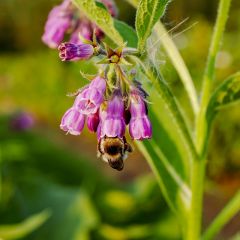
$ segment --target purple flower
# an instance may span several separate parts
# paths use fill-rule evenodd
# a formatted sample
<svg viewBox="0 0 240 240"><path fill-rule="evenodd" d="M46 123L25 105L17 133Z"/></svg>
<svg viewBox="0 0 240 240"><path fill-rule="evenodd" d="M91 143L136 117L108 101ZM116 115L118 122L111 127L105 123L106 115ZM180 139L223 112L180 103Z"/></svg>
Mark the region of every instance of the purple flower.
<svg viewBox="0 0 240 240"><path fill-rule="evenodd" d="M60 44L64 37L65 32L71 27L72 20L73 16L73 14L70 8L71 1L69 0L65 0L62 4L57 6L52 9L48 16L48 19L45 26L45 30L43 35L42 37L42 41L47 45L52 48L57 48L59 44Z"/></svg>
<svg viewBox="0 0 240 240"><path fill-rule="evenodd" d="M115 93L112 98L107 104L107 106L106 113L100 114L100 119L101 123L99 131L99 137L102 138L106 136L109 137L117 137L122 138L124 135L126 126L124 116L124 102L122 97L119 93Z"/></svg>
<svg viewBox="0 0 240 240"><path fill-rule="evenodd" d="M73 107L69 109L64 115L61 122L60 127L63 131L67 131L67 133L69 133L73 135L80 135L84 127L85 120L85 116L78 111L75 107Z"/></svg>
<svg viewBox="0 0 240 240"><path fill-rule="evenodd" d="M99 112L94 113L96 114L91 114L87 116L87 125L89 130L93 132L96 132L97 131L100 119L99 118Z"/></svg>
<svg viewBox="0 0 240 240"><path fill-rule="evenodd" d="M10 122L10 128L17 131L23 131L29 129L33 126L34 122L34 120L32 116L28 113L24 112L20 112L20 113L15 114L11 117Z"/></svg>
<svg viewBox="0 0 240 240"><path fill-rule="evenodd" d="M105 106L101 106L99 109L99 122L97 130L97 136L98 142L101 138L102 126L104 122L105 121L107 116L107 112L105 108Z"/></svg>
<svg viewBox="0 0 240 240"><path fill-rule="evenodd" d="M106 88L106 80L103 78L99 76L96 77L96 78L92 80L92 81L89 85L89 87L84 90L79 96L77 96L75 103L77 107L81 113L87 115L96 113L104 99L104 95Z"/></svg>
<svg viewBox="0 0 240 240"><path fill-rule="evenodd" d="M61 43L58 48L59 50L59 56L62 60L63 61L70 61L68 60L74 61L79 60L88 59L93 56L94 52L94 49L92 45L88 44L81 44L65 43Z"/></svg>
<svg viewBox="0 0 240 240"><path fill-rule="evenodd" d="M84 16L81 16L79 20L77 22L73 32L72 33L69 42L77 44L81 44L82 43L80 39L79 38L79 34L84 38L88 40L92 40L92 38L94 30L95 30L95 32L97 39L101 40L104 36L104 34L102 30L94 23L89 20ZM117 8L113 0L99 0L99 2L102 2L108 10L111 15L111 16L116 17L117 15Z"/></svg>
<svg viewBox="0 0 240 240"><path fill-rule="evenodd" d="M129 132L132 138L138 140L148 139L152 137L152 128L151 123L147 115L147 109L146 104L141 96L137 94L132 94L131 97L130 102L131 100L130 107L131 119L129 125Z"/></svg>

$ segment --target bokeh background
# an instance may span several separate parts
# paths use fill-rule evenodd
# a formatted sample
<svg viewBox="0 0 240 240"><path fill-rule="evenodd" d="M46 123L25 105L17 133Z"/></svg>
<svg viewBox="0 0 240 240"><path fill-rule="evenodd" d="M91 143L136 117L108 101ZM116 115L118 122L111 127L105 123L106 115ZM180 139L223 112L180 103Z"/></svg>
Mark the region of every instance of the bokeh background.
<svg viewBox="0 0 240 240"><path fill-rule="evenodd" d="M64 112L72 103L72 99L65 94L74 92L86 82L80 75L80 69L87 73L94 73L95 69L88 63L63 63L59 60L57 51L48 49L41 41L44 24L51 7L60 2L56 0L0 0L0 239L29 239L62 240L109 239L113 240L136 239L180 239L180 231L176 217L172 215L144 158L136 149L126 162L124 171L118 173L96 158L96 136L85 131L80 137L66 135L59 128L59 123ZM239 104L222 111L215 123L210 142L206 187L204 217L204 226L208 225L210 221L240 186L240 117ZM179 0L171 3L163 20L186 61L198 90L200 90L202 77L218 2L214 0ZM240 70L240 1L233 0L227 29L217 61L217 84L230 74ZM177 75L163 50L161 54L162 71L170 86L191 117L188 100ZM216 239L240 239L236 235L240 229L240 217L238 214L223 230ZM135 9L122 0L118 0L119 18L134 26ZM185 22L174 30L170 30L186 18Z"/></svg>

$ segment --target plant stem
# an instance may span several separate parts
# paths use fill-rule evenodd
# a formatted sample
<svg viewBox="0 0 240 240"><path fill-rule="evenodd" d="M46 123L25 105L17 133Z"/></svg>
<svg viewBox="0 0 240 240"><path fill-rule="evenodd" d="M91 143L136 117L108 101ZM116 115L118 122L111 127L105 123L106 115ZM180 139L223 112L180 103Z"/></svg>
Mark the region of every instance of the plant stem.
<svg viewBox="0 0 240 240"><path fill-rule="evenodd" d="M202 219L202 205L204 185L205 166L205 162L202 158L201 160L197 160L193 162L192 175L192 183L191 181L192 194L191 207L189 213L187 235L186 239L191 240L199 240L200 238L201 227Z"/></svg>
<svg viewBox="0 0 240 240"><path fill-rule="evenodd" d="M218 11L218 14L213 35L209 51L208 59L203 79L202 102L201 100L200 111L196 123L196 147L198 151L200 158L195 160L193 164L192 175L191 179L192 189L192 197L191 208L189 213L189 217L187 237L188 240L198 240L200 239L202 219L202 203L204 191L205 164L206 162L206 151L205 144L207 141L207 137L206 110L209 101L211 90L211 85L214 79L215 73L215 66L216 56L219 49L226 23L231 0L220 0Z"/></svg>
<svg viewBox="0 0 240 240"><path fill-rule="evenodd" d="M187 67L178 50L176 46L163 25L160 21L156 24L155 31L158 36L159 39L161 39L161 42L173 65L175 68L185 88L191 103L193 111L193 112L196 116L199 110L199 106L198 99L195 87L192 79Z"/></svg>
<svg viewBox="0 0 240 240"><path fill-rule="evenodd" d="M215 75L215 68L216 56L219 50L228 15L231 0L220 0L220 2L218 10L218 14L211 43L209 51L208 58L203 79L202 99L200 109L199 115L197 121L196 143L198 151L202 153L206 136L206 123L205 119L206 109L208 105L209 100L211 91L211 85L214 79Z"/></svg>
<svg viewBox="0 0 240 240"><path fill-rule="evenodd" d="M205 232L203 236L203 240L208 240L213 239L213 238L221 229L239 210L240 212L240 192L239 190L236 194L229 202L224 208L213 221L206 231Z"/></svg>

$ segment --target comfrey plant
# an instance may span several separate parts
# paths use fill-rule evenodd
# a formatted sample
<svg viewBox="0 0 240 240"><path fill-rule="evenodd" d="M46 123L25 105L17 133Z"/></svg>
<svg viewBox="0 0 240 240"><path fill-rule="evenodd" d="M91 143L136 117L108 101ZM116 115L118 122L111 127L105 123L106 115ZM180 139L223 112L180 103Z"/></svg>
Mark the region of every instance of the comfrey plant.
<svg viewBox="0 0 240 240"><path fill-rule="evenodd" d="M66 0L51 11L46 25L43 40L48 46L59 49L59 55L62 61L97 60L99 72L96 76L86 76L91 81L88 85L77 91L73 105L64 115L60 126L62 130L74 135L80 135L86 123L89 130L96 133L98 141L98 155L112 167L122 171L127 154L133 150L125 136L127 125L130 135L147 160L156 176L164 196L170 207L177 217L182 228L182 237L187 240L212 239L228 221L240 208L240 193L239 191L203 233L201 230L205 171L207 160L207 147L211 126L215 116L222 107L234 102L240 98L240 73L235 73L214 90L212 88L215 72L215 63L226 22L230 5L230 0L220 0L218 14L203 78L203 86L202 91L198 96L190 74L174 43L159 20L165 11L169 0L127 0L131 4L137 8L136 17L136 30L116 19L117 12L114 2L109 0L96 1L92 0ZM186 90L195 120L193 124L188 124L191 120L186 121L187 117L166 83L156 63L152 57L152 52L157 50L159 40L165 50L176 70ZM147 96L152 101L148 118ZM149 38L157 42L148 48L147 42ZM69 35L68 42L62 43L65 33ZM104 35L108 37L108 42L108 46L104 41ZM143 79L148 79L147 84L143 84ZM152 94L147 94L146 90Z"/></svg>

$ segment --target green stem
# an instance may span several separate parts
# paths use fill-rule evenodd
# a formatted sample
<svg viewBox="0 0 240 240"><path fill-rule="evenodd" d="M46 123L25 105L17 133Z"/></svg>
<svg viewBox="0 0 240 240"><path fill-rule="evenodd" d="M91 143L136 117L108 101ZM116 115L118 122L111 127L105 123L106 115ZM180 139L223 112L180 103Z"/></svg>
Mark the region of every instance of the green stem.
<svg viewBox="0 0 240 240"><path fill-rule="evenodd" d="M213 221L206 231L205 232L203 236L203 240L208 240L213 239L213 238L222 228L236 213L240 211L240 192L239 190L236 194L224 208Z"/></svg>
<svg viewBox="0 0 240 240"><path fill-rule="evenodd" d="M202 219L202 205L204 185L205 165L205 161L203 160L197 160L193 162L191 186L192 188L192 194L191 207L189 213L187 232L186 240L199 240L200 238L201 227Z"/></svg>
<svg viewBox="0 0 240 240"><path fill-rule="evenodd" d="M197 115L197 114L199 110L199 106L198 99L195 87L193 83L193 81L186 65L178 50L176 46L161 22L160 21L156 24L155 31L159 39L161 39L161 42L172 63L176 70L185 88L191 103L194 114Z"/></svg>
<svg viewBox="0 0 240 240"><path fill-rule="evenodd" d="M206 162L206 151L205 144L207 141L207 136L206 111L210 96L211 90L211 85L214 79L215 73L215 66L216 56L219 49L226 23L231 0L220 0L220 2L218 10L218 14L213 35L211 43L205 72L203 80L202 101L201 100L200 111L196 123L196 147L200 156L200 159L196 159L193 164L192 177L191 176L192 190L192 197L191 208L189 213L189 217L187 237L188 240L196 240L200 239L202 218L202 203L204 191L205 164Z"/></svg>
<svg viewBox="0 0 240 240"><path fill-rule="evenodd" d="M208 56L208 60L206 66L203 81L202 98L199 115L197 121L197 131L196 135L197 137L196 142L197 148L200 153L203 149L206 136L206 123L205 116L210 96L211 90L211 85L214 79L215 75L215 68L216 56L219 50L228 15L231 0L220 0L220 2L218 10L218 14L211 43Z"/></svg>

